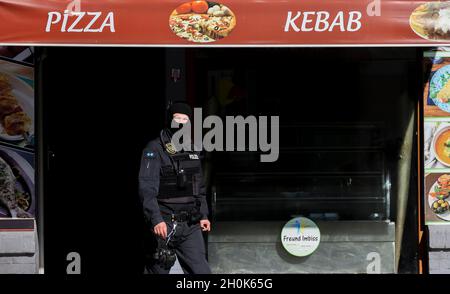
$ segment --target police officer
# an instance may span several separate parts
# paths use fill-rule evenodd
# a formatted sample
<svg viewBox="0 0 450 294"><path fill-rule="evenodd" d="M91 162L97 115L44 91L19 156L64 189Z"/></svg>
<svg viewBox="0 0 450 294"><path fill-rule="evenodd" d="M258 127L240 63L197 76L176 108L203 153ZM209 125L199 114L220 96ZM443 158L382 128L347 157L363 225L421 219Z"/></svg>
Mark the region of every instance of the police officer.
<svg viewBox="0 0 450 294"><path fill-rule="evenodd" d="M178 130L168 127L162 130L159 137L149 142L143 151L139 176L139 191L143 206L145 219L151 226L153 233L153 246L156 250L146 263L146 269L148 273L161 274L168 273L175 262L175 253L184 272L188 274L206 274L211 273L206 257L205 246L201 231L210 231L210 223L208 219L208 210L199 152L177 150L171 142L172 135ZM188 122L192 116L192 110L188 104L181 102L173 103L169 110L169 118L182 125Z"/></svg>

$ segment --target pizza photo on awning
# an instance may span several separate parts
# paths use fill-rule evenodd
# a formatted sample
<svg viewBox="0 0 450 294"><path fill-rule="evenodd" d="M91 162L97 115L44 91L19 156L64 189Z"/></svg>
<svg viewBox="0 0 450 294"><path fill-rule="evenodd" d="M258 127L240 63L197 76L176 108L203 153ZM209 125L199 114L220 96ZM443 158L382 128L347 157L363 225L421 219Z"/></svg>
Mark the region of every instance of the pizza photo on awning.
<svg viewBox="0 0 450 294"><path fill-rule="evenodd" d="M443 1L441 2L429 2L419 6L413 12L410 17L410 25L412 29L416 34L425 39L435 41L446 41L450 40L450 1Z"/></svg>
<svg viewBox="0 0 450 294"><path fill-rule="evenodd" d="M179 5L171 14L169 20L169 25L172 31L179 37L195 43L207 43L214 42L228 36L232 31L236 25L236 15L226 6L217 2L205 1L191 1Z"/></svg>

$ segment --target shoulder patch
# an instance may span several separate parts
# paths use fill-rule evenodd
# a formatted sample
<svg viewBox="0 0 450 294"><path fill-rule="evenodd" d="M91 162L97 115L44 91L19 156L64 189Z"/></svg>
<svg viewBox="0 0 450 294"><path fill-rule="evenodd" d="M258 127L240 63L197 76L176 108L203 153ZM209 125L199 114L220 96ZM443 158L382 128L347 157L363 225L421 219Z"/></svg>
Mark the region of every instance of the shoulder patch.
<svg viewBox="0 0 450 294"><path fill-rule="evenodd" d="M148 159L152 159L156 158L156 152L149 150L145 150L144 153L144 157Z"/></svg>

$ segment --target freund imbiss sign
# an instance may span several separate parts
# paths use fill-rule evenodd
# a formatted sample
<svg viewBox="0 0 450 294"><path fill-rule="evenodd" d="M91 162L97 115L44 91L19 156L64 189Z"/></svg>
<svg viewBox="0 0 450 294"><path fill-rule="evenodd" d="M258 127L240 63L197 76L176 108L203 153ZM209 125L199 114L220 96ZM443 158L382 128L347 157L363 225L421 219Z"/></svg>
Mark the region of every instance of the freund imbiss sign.
<svg viewBox="0 0 450 294"><path fill-rule="evenodd" d="M317 225L311 220L307 218L303 217L297 217L287 222L283 228L281 234L281 240L282 244L286 251L292 255L299 257L307 256L312 254L319 246L320 242L320 231Z"/></svg>

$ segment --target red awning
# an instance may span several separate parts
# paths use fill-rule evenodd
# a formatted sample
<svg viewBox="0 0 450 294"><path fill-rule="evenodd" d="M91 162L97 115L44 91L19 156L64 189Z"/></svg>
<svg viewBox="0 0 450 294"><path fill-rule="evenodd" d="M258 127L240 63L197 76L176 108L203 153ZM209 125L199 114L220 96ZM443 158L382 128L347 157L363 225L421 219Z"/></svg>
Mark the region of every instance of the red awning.
<svg viewBox="0 0 450 294"><path fill-rule="evenodd" d="M301 1L289 0L222 0L218 1L152 0L78 0L72 1L50 0L0 0L0 44L11 44L44 45L48 44L113 45L168 45L181 46L200 45L204 46L257 45L265 46L294 45L316 46L325 45L345 45L432 46L450 45L450 1L435 2L388 0L305 0Z"/></svg>

